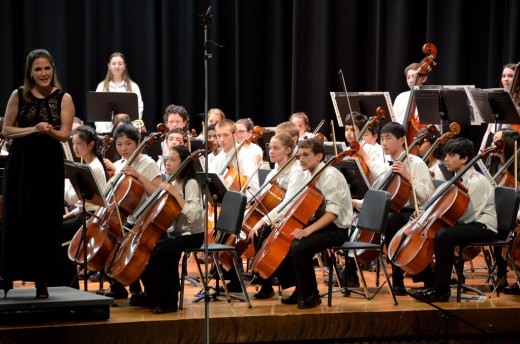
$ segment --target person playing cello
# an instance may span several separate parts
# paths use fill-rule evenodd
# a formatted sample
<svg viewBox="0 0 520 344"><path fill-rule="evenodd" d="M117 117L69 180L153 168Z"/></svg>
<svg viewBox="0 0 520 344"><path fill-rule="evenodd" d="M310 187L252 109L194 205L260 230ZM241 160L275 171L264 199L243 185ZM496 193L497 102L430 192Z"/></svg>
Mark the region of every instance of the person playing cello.
<svg viewBox="0 0 520 344"><path fill-rule="evenodd" d="M506 128L497 131L493 137L493 144L499 140L502 140L504 144L503 152L495 153L488 158L486 162L486 166L491 175L494 177L501 168L515 153L514 143L519 141L520 137L519 133L515 129ZM504 290L504 293L509 294L520 295L520 289L517 283L508 288L507 275L507 262L502 256L502 249L494 247L494 256L497 267L497 278L499 281L498 290L500 291ZM514 161L506 170L510 177L512 177L511 180L504 183L498 183L504 186L515 188L515 186L508 183L514 182ZM498 231L497 238L501 240L505 240L509 232L507 231Z"/></svg>
<svg viewBox="0 0 520 344"><path fill-rule="evenodd" d="M295 142L293 138L287 134L277 134L271 138L269 149L269 157L271 162L275 163L275 168L266 176L266 183L269 183L274 177L285 165L294 154ZM277 177L276 181L282 188L286 190L284 199L288 199L294 196L302 185L308 180L308 173L303 171L299 161L296 161ZM255 240L255 247L259 247L265 238L270 234L272 224L276 222L276 219L284 215L288 207L280 209L281 204L264 216L251 230L249 234L249 240ZM254 279L259 280L262 286L259 292L253 295L257 299L266 299L274 296L274 291L272 286L271 279L263 279L259 276ZM283 274L277 277L283 289L294 286L294 280L285 281ZM264 190L268 192L269 188Z"/></svg>
<svg viewBox="0 0 520 344"><path fill-rule="evenodd" d="M396 122L389 122L380 131L381 144L385 154L389 155L392 161L390 161L391 165L385 165L383 172L390 170L400 175L400 177L413 184L418 203L420 205L427 201L434 192L434 187L427 166L421 158L410 154L408 157L410 162L409 167L406 159L402 162L397 160L405 153L404 142L406 135L404 126ZM401 212L390 212L389 214L385 236L385 241L387 246L398 230L406 224L414 211L405 207ZM403 273L401 269L392 264L392 275L394 294L402 296L407 294L404 285ZM360 209L362 205L362 200L353 200L353 206ZM413 206L414 201L413 193L405 206ZM430 285L433 281L424 281L426 285ZM419 280L421 276L417 276L415 281Z"/></svg>
<svg viewBox="0 0 520 344"><path fill-rule="evenodd" d="M377 143L379 128L377 124L370 128L368 128L363 135L364 145L361 145L359 151L356 153L365 161L370 172L368 176L369 183L373 183L383 169L383 165L385 162L384 154L381 145ZM366 116L360 113L353 111L352 116L348 115L345 119L345 135L347 142L355 141L360 129L364 127L368 120Z"/></svg>
<svg viewBox="0 0 520 344"><path fill-rule="evenodd" d="M112 163L106 159L104 160L108 170L112 169L133 177L142 183L146 194L151 195L161 183L161 175L156 163L152 158L144 154L140 154L130 166L126 166L126 161L129 159L140 144L140 137L139 130L131 124L124 124L114 129L114 140L117 152L121 155L121 159ZM105 295L117 299L126 299L128 295L126 288L121 283L114 281L108 290L106 290ZM132 295L139 295L142 293L139 281L130 286L130 290ZM111 180L106 184L111 188Z"/></svg>
<svg viewBox="0 0 520 344"><path fill-rule="evenodd" d="M350 191L345 178L338 169L330 166L325 168L315 183L315 187L324 197L323 201L310 224L304 228L295 228L291 235L295 238L291 243L289 254L284 258L291 260L293 264L293 269L287 269L286 274L296 280L296 287L291 296L282 298L281 303L286 304L297 304L299 309L315 308L322 303L318 292L313 260L315 254L324 250L329 247L342 244L348 239L348 229L351 225L352 217L352 207ZM298 155L302 170L307 171L312 174L321 170L324 165L323 159L325 155L323 141L313 138L304 141L300 141Z"/></svg>
<svg viewBox="0 0 520 344"><path fill-rule="evenodd" d="M469 205L463 215L453 227L443 227L436 233L434 241L434 248L436 264L433 274L434 280L434 287L415 291L416 296L430 302L445 302L449 300L451 294L450 285L451 275L454 262L455 247L470 242L484 242L489 241L497 234L497 219L494 198L494 188L486 177L471 167L460 179L462 185L468 189ZM456 174L475 156L475 148L473 142L465 138L459 137L446 143L445 150L446 156L444 160L448 170ZM431 269L428 266L425 270Z"/></svg>
<svg viewBox="0 0 520 344"><path fill-rule="evenodd" d="M404 120L406 116L406 110L410 95L410 91L404 91L397 96L394 102L393 106L395 117L395 121L401 124L405 125ZM420 67L420 63L412 63L405 68L404 73L408 87L411 88L413 87L413 81L416 74ZM427 74L423 75L420 75L415 86L421 86L425 84L427 80ZM414 109L414 114L418 119L419 117L416 106Z"/></svg>
<svg viewBox="0 0 520 344"><path fill-rule="evenodd" d="M180 214L172 225L157 243L151 255L149 262L141 277L145 288L146 296L142 295L134 298L133 305L149 305L153 314L159 314L177 311L178 294L180 290L178 267L179 261L183 251L189 248L196 248L201 246L204 238L203 211L201 192L196 177L194 164L191 160L179 174L172 183L162 183L159 188L166 190L175 198L181 208ZM166 170L168 174L173 173L190 154L187 148L179 145L171 148L166 161Z"/></svg>

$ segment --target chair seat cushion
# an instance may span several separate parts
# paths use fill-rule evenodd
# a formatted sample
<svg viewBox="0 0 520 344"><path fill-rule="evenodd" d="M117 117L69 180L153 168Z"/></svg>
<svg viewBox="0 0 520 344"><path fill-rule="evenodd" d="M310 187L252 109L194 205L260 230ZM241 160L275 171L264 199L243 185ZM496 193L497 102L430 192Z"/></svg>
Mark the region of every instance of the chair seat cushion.
<svg viewBox="0 0 520 344"><path fill-rule="evenodd" d="M378 250L376 249L381 249L381 245L377 244L373 244L364 242L345 242L343 245L331 248L334 250L342 250L340 249L347 250L368 249L373 249Z"/></svg>
<svg viewBox="0 0 520 344"><path fill-rule="evenodd" d="M222 244L214 243L216 244L209 244L208 247L208 252L217 252L224 251L229 252L234 251L236 250L234 246L230 246ZM204 252L204 250L205 250L204 245L199 248L190 249L186 249L186 252Z"/></svg>

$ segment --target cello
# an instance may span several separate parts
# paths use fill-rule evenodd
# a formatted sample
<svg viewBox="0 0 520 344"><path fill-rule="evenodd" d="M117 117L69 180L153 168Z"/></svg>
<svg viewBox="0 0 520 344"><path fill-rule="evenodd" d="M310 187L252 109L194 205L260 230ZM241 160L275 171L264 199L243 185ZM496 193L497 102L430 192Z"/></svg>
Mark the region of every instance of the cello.
<svg viewBox="0 0 520 344"><path fill-rule="evenodd" d="M409 199L412 192L412 188L411 184L397 173L393 172L390 168L390 170L380 175L372 185L372 189L383 190L389 192L391 196L391 203L390 207L393 211L398 212L404 207ZM427 130L419 133L414 139L410 146L408 147L410 152L414 149L418 142L428 135L434 135L437 130L432 124ZM407 156L406 152L403 152L397 160L402 162Z"/></svg>
<svg viewBox="0 0 520 344"><path fill-rule="evenodd" d="M136 281L142 274L150 258L150 256L157 242L163 234L173 223L182 209L180 207L176 199L167 191L159 188L140 206L136 212L128 217L124 227L128 229L128 233L123 239L120 246L113 250L105 265L105 271L108 276L115 279L125 285L129 285ZM165 183L172 183L188 163L200 157L204 152L204 150L199 150L189 155L174 172L166 179Z"/></svg>
<svg viewBox="0 0 520 344"><path fill-rule="evenodd" d="M256 273L265 279L269 278L279 266L289 251L291 243L295 238L291 235L295 228L304 228L318 209L325 198L315 186L316 182L324 170L333 163L353 154L359 149L359 143L352 141L348 149L327 161L321 169L317 171L309 181L299 189L295 196L289 199L284 201L282 208L286 207L292 203L285 215L272 230L272 231L255 256L251 268Z"/></svg>
<svg viewBox="0 0 520 344"><path fill-rule="evenodd" d="M86 255L83 249L82 240L82 236L83 226L78 230L72 239L68 251L69 260L70 259L78 264L85 264L85 255L88 270L93 271L100 271L105 265L106 260L109 255L122 234L122 224L140 203L144 195L144 188L142 184L134 178L120 172L113 177L109 183L104 196L108 206L99 208L91 217L86 224L87 228L87 242ZM151 134L147 137L141 143L126 162L124 166L130 166L139 155L146 145L150 145L165 134L158 132Z"/></svg>
<svg viewBox="0 0 520 344"><path fill-rule="evenodd" d="M435 60L437 53L437 49L435 45L431 43L425 43L422 48L423 53L428 54L420 63L419 68L416 73L412 84L403 122L407 133L406 138L407 142L412 142L413 138L417 136L421 129L427 128L427 124L421 124L415 117L415 88L419 76L425 76L436 64Z"/></svg>
<svg viewBox="0 0 520 344"><path fill-rule="evenodd" d="M434 253L434 239L437 231L446 226L454 226L466 210L469 204L469 196L467 190L458 179L463 175L480 159L503 148L503 141L497 141L495 147L489 148L478 154L470 161L454 176L447 182L439 187L427 203L421 207L425 211L416 218L411 220L396 233L387 248L388 256L393 263L405 271L413 275L420 273L430 262Z"/></svg>

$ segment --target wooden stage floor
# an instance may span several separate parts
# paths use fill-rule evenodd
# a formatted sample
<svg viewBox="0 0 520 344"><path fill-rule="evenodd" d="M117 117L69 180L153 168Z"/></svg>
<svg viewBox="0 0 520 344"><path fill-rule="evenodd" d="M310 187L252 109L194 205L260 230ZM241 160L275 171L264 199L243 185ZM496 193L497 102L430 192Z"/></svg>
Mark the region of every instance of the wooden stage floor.
<svg viewBox="0 0 520 344"><path fill-rule="evenodd" d="M298 310L296 306L282 305L278 294L270 300L254 300L255 286L248 286L253 308L249 309L245 303L238 301L226 302L224 296L217 301L209 302L210 343L250 343L255 342L290 343L438 343L520 343L520 296L492 295L484 284L485 272L482 268L466 274L466 283L486 291L485 296L470 298L476 294L463 294L466 300L459 304L454 300L456 290L452 288L452 301L445 303L436 303L442 310L420 302L409 296L397 296L399 305L394 306L386 285L374 299L368 300L358 295L344 296L340 293L333 293L331 309L327 308L327 297L323 298L322 305L310 310ZM151 314L147 308L129 306L128 300L118 300L110 310L110 318L105 321L63 322L45 322L45 318L37 324L0 325L0 343L156 343L204 343L205 303L192 303L200 288L187 283L186 288L184 310L174 313L158 315ZM321 271L317 268L320 291L326 291ZM34 284L17 282L14 288L34 288ZM374 287L374 273L366 272L368 285ZM88 282L90 293L99 288L99 283ZM406 287L418 287L409 279L405 279ZM474 263L478 265L483 262L479 256ZM283 295L289 295L293 289L283 291ZM508 281L514 281L511 273ZM190 271L194 274L193 262ZM0 290L0 298L4 295Z"/></svg>

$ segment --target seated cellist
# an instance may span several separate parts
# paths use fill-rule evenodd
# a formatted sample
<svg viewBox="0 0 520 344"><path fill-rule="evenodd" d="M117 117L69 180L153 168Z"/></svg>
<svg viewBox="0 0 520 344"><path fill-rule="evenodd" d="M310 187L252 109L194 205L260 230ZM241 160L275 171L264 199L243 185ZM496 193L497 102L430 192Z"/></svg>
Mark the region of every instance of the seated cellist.
<svg viewBox="0 0 520 344"><path fill-rule="evenodd" d="M291 166L277 176L276 182L286 191L284 198L288 199L295 196L302 184L304 184L308 177L308 173L303 171L298 160L290 162L289 161L295 152L295 142L293 138L286 134L277 134L271 138L269 149L269 157L271 162L275 163L275 168L266 176L266 183L269 183L280 170L289 162ZM284 210L279 209L281 204L263 217L251 230L249 234L249 240L255 240L255 247L259 247L265 238L270 234L272 225L277 218L284 215ZM272 286L271 279L264 280L259 277L255 277L255 282L260 282L262 287L254 296L257 299L266 299L274 296L274 291ZM281 276L277 276L283 289L294 286L294 280L287 281L282 274ZM266 187L264 192L268 192L270 187ZM296 140L298 139L298 135L296 135Z"/></svg>
<svg viewBox="0 0 520 344"><path fill-rule="evenodd" d="M404 126L396 122L390 122L383 127L380 132L381 143L384 153L390 156L391 160L384 168L384 172L391 170L396 173L402 178L413 184L418 203L421 205L429 199L434 192L434 188L428 168L422 159L412 154L408 155L410 166L406 157L403 162L397 161L405 152L404 141L406 137L406 132ZM407 205L413 207L414 201L413 192L404 209L399 212L390 212L389 214L385 236L385 241L387 246L398 230L406 224L413 212L412 208L406 208ZM403 273L401 269L392 264L392 275L394 294L402 296L407 294L404 285ZM353 207L360 209L362 205L362 200L353 200ZM423 280L429 287L433 281ZM418 276L413 280L420 281L422 276Z"/></svg>
<svg viewBox="0 0 520 344"><path fill-rule="evenodd" d="M282 272L296 280L296 287L291 296L282 298L281 303L286 304L297 304L299 309L313 308L322 303L318 292L313 260L315 254L324 250L329 247L342 244L348 237L348 229L351 225L352 217L352 209L350 191L345 178L338 169L329 166L321 173L314 185L325 198L310 223L304 228L295 228L291 235L295 239L291 242L290 251L285 258L291 260L293 269ZM323 160L325 152L323 142L317 139L313 138L299 142L298 154L301 166L304 171L308 171L311 175L320 170L324 165Z"/></svg>
<svg viewBox="0 0 520 344"><path fill-rule="evenodd" d="M450 285L451 275L454 262L455 247L468 242L483 242L490 241L497 232L497 219L494 198L494 188L486 177L471 167L460 179L461 184L468 189L469 205L463 215L453 227L443 227L435 234L434 248L435 256L434 287L416 291L416 295L430 302L445 302L449 300L451 294ZM446 143L445 150L446 156L444 160L448 170L456 174L475 156L475 148L473 142L467 139L459 137Z"/></svg>
<svg viewBox="0 0 520 344"><path fill-rule="evenodd" d="M233 154L235 154L235 149L237 145L235 138L236 127L235 122L229 119L224 119L216 125L216 133L218 142L223 151L214 158L209 166L208 171L210 172L219 173L224 168L226 163ZM256 162L253 156L246 151L239 150L232 162L232 163L238 173L247 179L253 178L248 185L248 190L247 194L255 193L258 189L259 185L258 177L255 173L257 166Z"/></svg>
<svg viewBox="0 0 520 344"><path fill-rule="evenodd" d="M178 294L180 290L178 269L179 261L184 250L190 248L196 248L201 246L204 238L203 209L200 187L196 179L195 168L193 162L189 162L171 184L164 182L159 187L169 192L176 200L181 208L181 212L172 225L156 244L149 261L141 277L145 290L145 295L141 294L135 297L132 305L141 306L150 306L152 313L159 314L177 311ZM166 173L172 174L191 153L186 147L178 145L171 148L166 161Z"/></svg>

